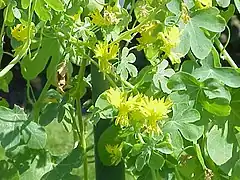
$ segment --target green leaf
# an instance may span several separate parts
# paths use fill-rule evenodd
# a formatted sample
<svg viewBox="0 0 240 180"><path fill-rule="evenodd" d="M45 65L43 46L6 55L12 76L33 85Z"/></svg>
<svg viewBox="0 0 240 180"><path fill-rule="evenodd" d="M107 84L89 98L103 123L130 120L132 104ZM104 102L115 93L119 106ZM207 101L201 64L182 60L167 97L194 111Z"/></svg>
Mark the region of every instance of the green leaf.
<svg viewBox="0 0 240 180"><path fill-rule="evenodd" d="M191 157L191 156L185 160L182 160L185 162L183 162L177 166L178 171L179 171L182 176L182 177L184 180L187 179L202 179L206 178L204 176L204 172L201 166L201 165L196 157Z"/></svg>
<svg viewBox="0 0 240 180"><path fill-rule="evenodd" d="M20 177L19 172L17 169L18 168L12 167L8 169L1 169L1 166L0 168L1 180L19 180ZM4 171L1 171L2 170Z"/></svg>
<svg viewBox="0 0 240 180"><path fill-rule="evenodd" d="M240 0L234 0L235 5L239 13L240 13Z"/></svg>
<svg viewBox="0 0 240 180"><path fill-rule="evenodd" d="M219 80L211 78L210 78L208 79L207 79L203 82L205 87L203 89L204 94L206 95L208 99L213 99L217 98L223 100L221 101L225 101L225 104L229 104L231 100L231 96L230 93L223 85Z"/></svg>
<svg viewBox="0 0 240 180"><path fill-rule="evenodd" d="M68 175L72 170L73 168L77 168L80 167L83 161L84 154L83 153L83 149L80 147L78 146L74 149L73 149L71 153L65 158L55 167L49 172L43 175L41 179L42 180L57 180L64 179L64 176Z"/></svg>
<svg viewBox="0 0 240 180"><path fill-rule="evenodd" d="M26 128L23 129L23 135L25 143L27 143L27 146L32 149L43 149L45 147L47 139L47 135L44 129L40 126L34 122L30 122L30 124L28 124Z"/></svg>
<svg viewBox="0 0 240 180"><path fill-rule="evenodd" d="M207 79L208 78L214 78L219 80L225 84L230 87L236 88L240 87L240 73L236 72L238 71L232 68L225 67L219 68L221 67L214 67L214 63L212 54L208 54L210 55L205 59L202 62L202 67L196 69L193 73L194 76L201 81L203 81Z"/></svg>
<svg viewBox="0 0 240 180"><path fill-rule="evenodd" d="M98 12L101 12L104 6L105 2L105 0L101 0L97 2L94 0L89 0L89 2L87 6L87 8L89 11L90 12L91 12L97 9L100 11Z"/></svg>
<svg viewBox="0 0 240 180"><path fill-rule="evenodd" d="M232 4L230 4L227 9L226 11L221 11L221 15L225 20L226 22L230 22L229 21L234 14L235 12L235 6Z"/></svg>
<svg viewBox="0 0 240 180"><path fill-rule="evenodd" d="M40 20L41 19L43 21L47 21L51 19L51 16L50 9L46 7L46 5L44 1L45 0L36 0L36 4L35 9L34 9Z"/></svg>
<svg viewBox="0 0 240 180"><path fill-rule="evenodd" d="M52 58L51 62L52 60L53 62L55 58L59 59L59 52L60 46L57 40L58 39L44 38L42 41L42 45L39 51L37 52L38 51L33 52L33 56L35 55L37 56L33 59L30 59L29 56L25 56L21 62L21 71L24 78L28 80L31 80L37 77L38 74L42 72L45 68L45 67L47 63L51 56ZM54 69L51 70L54 72Z"/></svg>
<svg viewBox="0 0 240 180"><path fill-rule="evenodd" d="M110 145L112 146L121 144L122 140L120 139L118 135L119 135L119 128L114 125L112 125L103 132L100 137L97 145L98 149L98 154L100 159L103 164L107 166L111 166L112 164L112 157L111 157L109 152L107 152L106 147L106 145Z"/></svg>
<svg viewBox="0 0 240 180"><path fill-rule="evenodd" d="M29 6L30 5L30 1L28 0L21 0L21 5L23 9L27 9Z"/></svg>
<svg viewBox="0 0 240 180"><path fill-rule="evenodd" d="M160 154L153 151L151 154L148 165L149 165L150 168L154 170L158 170L162 168L165 162L165 160Z"/></svg>
<svg viewBox="0 0 240 180"><path fill-rule="evenodd" d="M143 144L141 143L137 143L139 144L134 144L131 151L131 155L134 156L135 156L141 153L142 152Z"/></svg>
<svg viewBox="0 0 240 180"><path fill-rule="evenodd" d="M7 133L15 130L15 127L19 127L28 119L26 114L25 113L23 109L18 106L14 106L13 110L5 107L0 107L0 133L7 134Z"/></svg>
<svg viewBox="0 0 240 180"><path fill-rule="evenodd" d="M60 0L44 0L50 7L56 11L64 11L64 5L62 1Z"/></svg>
<svg viewBox="0 0 240 180"><path fill-rule="evenodd" d="M225 28L226 23L224 19L220 16L219 15L219 11L217 8L213 7L204 9L206 8L197 11L192 14L190 19L183 29L183 32L180 39L181 41L175 51L184 55L188 52L190 47L196 57L200 59L204 59L210 52L213 46L211 40L206 37L202 28L209 31L218 33L223 31Z"/></svg>
<svg viewBox="0 0 240 180"><path fill-rule="evenodd" d="M58 123L55 119L51 124L47 125L45 128L47 135L47 143L45 149L47 149L52 155L57 156L70 153L72 150L72 149L74 142L73 132L66 132L66 130L64 128L62 123Z"/></svg>
<svg viewBox="0 0 240 180"><path fill-rule="evenodd" d="M199 101L206 110L219 116L228 116L230 113L231 108L229 105L229 103L231 99L230 95L228 91L218 80L210 78L204 81L205 82L200 82L190 74L183 72L178 72L171 77L168 82L168 87L173 90L182 91L186 91L186 93L197 103ZM220 109L223 108L225 109Z"/></svg>
<svg viewBox="0 0 240 180"><path fill-rule="evenodd" d="M171 142L169 142L163 141L165 142L161 142L157 144L156 145L155 150L156 150L162 153L167 154L172 154L173 150L172 144L169 143Z"/></svg>
<svg viewBox="0 0 240 180"><path fill-rule="evenodd" d="M101 109L100 116L102 119L106 119L113 118L114 116L114 112L115 114L113 106L109 103L106 97L106 94L104 93L102 93L97 99L95 103L95 107L100 109L100 111Z"/></svg>
<svg viewBox="0 0 240 180"><path fill-rule="evenodd" d="M39 124L42 124L40 125L45 126L52 122L58 115L59 111L59 104L55 103L50 103L46 105L42 111L42 112L39 118Z"/></svg>
<svg viewBox="0 0 240 180"><path fill-rule="evenodd" d="M227 142L228 126L227 121L224 129L219 129L217 125L214 125L212 129L210 131L207 137L207 150L210 157L217 165L221 165L227 162L232 156L232 154L233 144L231 144Z"/></svg>
<svg viewBox="0 0 240 180"><path fill-rule="evenodd" d="M210 100L202 94L200 96L200 101L201 105L205 108L204 109L213 114L219 116L226 116L230 115L231 109L230 105L226 104L224 101L216 99L217 100Z"/></svg>
<svg viewBox="0 0 240 180"><path fill-rule="evenodd" d="M35 159L31 164L29 169L28 170L21 174L20 179L21 180L31 180L29 179L34 180L32 179L37 180L41 180L41 177L46 173L50 171L53 167L52 168L52 163L48 161L46 163L44 166L40 166L39 168L38 161Z"/></svg>
<svg viewBox="0 0 240 180"><path fill-rule="evenodd" d="M167 82L168 78L169 78L175 73L173 69L169 68L167 68L168 64L169 64L167 60L163 60L158 66L156 74L153 75L153 82L155 86L159 89L162 89L163 92L166 93L170 94L171 92L171 91L167 86Z"/></svg>
<svg viewBox="0 0 240 180"><path fill-rule="evenodd" d="M228 7L230 3L230 0L216 0L219 6L220 6L224 8Z"/></svg>
<svg viewBox="0 0 240 180"><path fill-rule="evenodd" d="M5 107L0 107L0 134L2 134L1 139L0 137L1 145L7 150L14 147L20 143L20 128L27 120L28 119L27 116L24 111L20 107L16 106L15 105L13 109L9 109Z"/></svg>
<svg viewBox="0 0 240 180"><path fill-rule="evenodd" d="M20 19L21 17L21 13L19 9L15 7L12 9L13 14L15 18Z"/></svg>
<svg viewBox="0 0 240 180"><path fill-rule="evenodd" d="M181 149L183 145L182 138L179 132L181 132L182 136L187 140L194 142L195 142L202 136L203 132L203 128L204 127L195 125L194 122L196 122L200 120L200 114L197 110L192 108L193 104L192 103L189 99L188 95L184 94L185 95L179 95L179 94L175 92L170 95L170 97L174 104L173 107L173 115L172 119L164 124L163 128L163 132L165 133L169 133L172 141L172 145L176 148L175 152L176 154L180 153Z"/></svg>
<svg viewBox="0 0 240 180"><path fill-rule="evenodd" d="M16 128L12 131L11 131L6 134L5 135L2 139L1 137L1 146L6 150L8 150L12 148L16 148L16 147L20 142L20 131L18 127L14 127Z"/></svg>
<svg viewBox="0 0 240 180"><path fill-rule="evenodd" d="M234 166L232 174L230 179L233 180L238 180L240 176L240 160L238 160L235 164L235 166Z"/></svg>
<svg viewBox="0 0 240 180"><path fill-rule="evenodd" d="M204 35L203 31L199 29L200 28L194 25L196 24L194 24L190 21L186 27L187 32L188 31L190 39L190 45L191 49L196 57L200 59L204 59L210 52L212 47L213 46L211 41Z"/></svg>
<svg viewBox="0 0 240 180"><path fill-rule="evenodd" d="M9 106L9 105L6 99L0 97L0 106L3 106L8 108Z"/></svg>
<svg viewBox="0 0 240 180"><path fill-rule="evenodd" d="M0 77L0 90L3 90L5 92L9 92L9 90L8 86L11 81L13 77L13 75L11 71L9 71L2 77Z"/></svg>
<svg viewBox="0 0 240 180"><path fill-rule="evenodd" d="M120 64L117 67L117 71L116 69L117 74L120 74L121 78L125 80L127 80L130 74L131 77L136 77L138 73L138 71L136 67L131 63L134 63L136 60L136 58L134 54L132 53L129 54L129 50L130 51L127 47L124 47L122 51L121 60Z"/></svg>
<svg viewBox="0 0 240 180"><path fill-rule="evenodd" d="M239 106L240 98L240 90L239 88L237 89L232 90L231 94L232 96L232 100L230 105L231 107L231 112L230 116L231 120L237 124L239 124L236 122L240 122L240 110Z"/></svg>
<svg viewBox="0 0 240 180"><path fill-rule="evenodd" d="M172 0L168 3L166 4L168 5L166 5L169 11L175 14L179 14L180 13L181 5L180 1L178 0Z"/></svg>
<svg viewBox="0 0 240 180"><path fill-rule="evenodd" d="M4 17L6 20L5 24L8 25L13 25L15 18L12 10L15 6L16 8L16 1L10 1L9 4L8 8L6 8L4 10L4 14L3 12L4 16ZM7 10L8 9L8 12Z"/></svg>
<svg viewBox="0 0 240 180"><path fill-rule="evenodd" d="M137 158L135 164L135 168L136 166L137 171L141 171L146 163L147 154L145 153L141 153Z"/></svg>
<svg viewBox="0 0 240 180"><path fill-rule="evenodd" d="M7 0L0 0L0 9L4 8L6 6L6 2L5 1Z"/></svg>
<svg viewBox="0 0 240 180"><path fill-rule="evenodd" d="M181 67L181 71L188 72L186 73L192 74L192 73L195 69L200 67L195 61L189 60L185 60L187 61L184 61Z"/></svg>

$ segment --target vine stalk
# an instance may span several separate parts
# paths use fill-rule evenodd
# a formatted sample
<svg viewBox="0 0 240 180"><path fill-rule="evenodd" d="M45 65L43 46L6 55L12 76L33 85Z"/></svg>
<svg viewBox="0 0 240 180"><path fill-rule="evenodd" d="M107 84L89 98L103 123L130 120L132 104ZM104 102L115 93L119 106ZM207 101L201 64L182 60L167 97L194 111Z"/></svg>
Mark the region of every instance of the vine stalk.
<svg viewBox="0 0 240 180"><path fill-rule="evenodd" d="M79 72L78 76L77 93L75 97L76 105L76 111L77 115L76 119L78 120L78 123L80 131L80 138L79 136L81 143L81 147L83 148L84 164L83 162L84 174L84 180L88 180L88 168L87 151L87 145L85 135L85 123L82 116L81 103L80 101L82 96L81 92L83 92L83 89L81 88L84 88L83 84L83 80L86 67L87 61L85 58L82 61Z"/></svg>
<svg viewBox="0 0 240 180"><path fill-rule="evenodd" d="M224 57L233 68L238 68L238 67L235 63L231 57L225 49L224 46L223 46L218 38L215 38L215 43L218 48L222 53L224 56Z"/></svg>

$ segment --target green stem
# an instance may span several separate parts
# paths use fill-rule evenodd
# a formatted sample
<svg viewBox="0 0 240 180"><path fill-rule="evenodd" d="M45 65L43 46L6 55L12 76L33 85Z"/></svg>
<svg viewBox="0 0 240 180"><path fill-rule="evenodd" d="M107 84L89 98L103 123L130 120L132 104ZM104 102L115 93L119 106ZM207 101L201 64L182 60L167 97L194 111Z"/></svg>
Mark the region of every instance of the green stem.
<svg viewBox="0 0 240 180"><path fill-rule="evenodd" d="M81 143L82 149L83 147L84 161L83 165L84 171L84 180L88 180L88 169L87 152L87 145L85 135L85 123L82 116L81 101L80 103L81 97L82 88L85 88L81 85L83 85L83 80L86 67L87 61L85 58L82 61L79 72L78 77L77 93L76 96L76 110L78 122L81 138L80 136Z"/></svg>
<svg viewBox="0 0 240 180"><path fill-rule="evenodd" d="M187 56L192 60L196 62L196 59L193 54L191 50L187 53Z"/></svg>
<svg viewBox="0 0 240 180"><path fill-rule="evenodd" d="M156 171L155 170L151 168L152 180L157 180Z"/></svg>
<svg viewBox="0 0 240 180"><path fill-rule="evenodd" d="M27 99L32 106L34 103L31 98L30 95L30 91L31 85L30 84L30 80L27 80Z"/></svg>
<svg viewBox="0 0 240 180"><path fill-rule="evenodd" d="M224 46L223 46L218 38L215 38L215 43L218 48L222 53L224 56L224 57L233 68L238 68L238 67L233 60L226 50L224 48Z"/></svg>
<svg viewBox="0 0 240 180"><path fill-rule="evenodd" d="M145 142L142 137L140 133L137 134L138 138L142 144L145 144Z"/></svg>
<svg viewBox="0 0 240 180"><path fill-rule="evenodd" d="M0 44L2 44L3 37L4 33L4 30L6 21L6 17L5 15L3 22L0 34ZM6 16L8 13L10 3L6 8ZM3 59L0 59L0 63L1 65L1 60Z"/></svg>
<svg viewBox="0 0 240 180"><path fill-rule="evenodd" d="M16 65L14 64L17 64L27 53L31 43L30 35L31 23L32 17L34 12L34 8L35 4L33 5L32 5L32 1L30 1L30 5L28 11L28 36L27 40L24 44L21 50L11 62L4 68L0 71L0 77L2 77ZM4 29L0 30L3 31L3 30ZM33 6L33 9L32 7Z"/></svg>
<svg viewBox="0 0 240 180"><path fill-rule="evenodd" d="M122 79L119 75L112 72L110 74L115 78L119 80L128 87L133 90L134 89L135 89L133 85L130 83ZM92 58L85 54L82 55L86 58L99 69L99 66L97 62L92 59ZM115 83L109 75L106 75L107 79L112 86L115 87L116 87L116 84Z"/></svg>
<svg viewBox="0 0 240 180"><path fill-rule="evenodd" d="M6 21L6 17L4 17L4 19L1 30L0 37L0 43L2 43L2 39L4 32L5 25ZM6 8L6 14L5 12L6 16L8 14L9 4Z"/></svg>
<svg viewBox="0 0 240 180"><path fill-rule="evenodd" d="M204 161L201 150L199 144L194 144L195 152L196 150L197 157L199 161L202 166L203 170L206 170L207 168Z"/></svg>
<svg viewBox="0 0 240 180"><path fill-rule="evenodd" d="M39 115L41 106L41 104L46 94L52 83L52 80L54 76L55 72L56 71L52 71L43 89L42 90L40 95L38 99L34 105L34 112L33 110L34 115L34 119L37 123Z"/></svg>
<svg viewBox="0 0 240 180"><path fill-rule="evenodd" d="M118 39L117 39L113 41L109 44L110 46L119 42L130 36L132 34L139 31L143 26L144 25L150 20L151 20L153 16L157 14L161 9L162 7L160 6L154 10L151 14L138 25L130 30L127 31L121 34Z"/></svg>

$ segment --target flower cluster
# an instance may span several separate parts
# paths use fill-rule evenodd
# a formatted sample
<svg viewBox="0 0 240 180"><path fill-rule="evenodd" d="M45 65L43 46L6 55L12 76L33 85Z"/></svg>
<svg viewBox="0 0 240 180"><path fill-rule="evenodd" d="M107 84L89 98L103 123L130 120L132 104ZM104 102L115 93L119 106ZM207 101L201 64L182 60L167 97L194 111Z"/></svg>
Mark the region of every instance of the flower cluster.
<svg viewBox="0 0 240 180"><path fill-rule="evenodd" d="M117 56L118 50L118 45L116 44L109 44L105 41L103 42L99 42L96 46L95 52L95 56L98 60L99 66L99 70L104 73L109 73L111 70L111 65L108 61L113 59Z"/></svg>
<svg viewBox="0 0 240 180"><path fill-rule="evenodd" d="M102 26L116 25L117 24L120 22L120 18L119 17L121 14L118 8L119 7L113 6L115 7L108 6L104 9L103 16L99 11L99 10L94 11L91 15L92 19L92 21L95 25Z"/></svg>
<svg viewBox="0 0 240 180"><path fill-rule="evenodd" d="M14 38L18 41L20 41L24 42L28 39L28 35L29 27L22 24L18 24L13 28L11 33ZM35 25L32 23L30 27L30 38L33 37L35 32L34 33Z"/></svg>
<svg viewBox="0 0 240 180"><path fill-rule="evenodd" d="M159 125L159 121L163 120L163 119L168 117L167 113L168 114L171 110L172 103L169 99L165 100L164 98L160 99L154 99L153 97L149 97L145 95L137 94L139 95L130 95L130 96L126 93L121 91L120 89L116 89L110 88L106 93L108 102L116 108L118 112L115 122L116 125L120 125L122 128L131 127L140 132L144 131L148 133L158 133L161 131Z"/></svg>
<svg viewBox="0 0 240 180"><path fill-rule="evenodd" d="M123 144L121 143L120 145L116 144L117 145L113 145L107 144L105 147L106 151L110 154L111 162L112 165L117 165L121 160L122 156L122 152Z"/></svg>
<svg viewBox="0 0 240 180"><path fill-rule="evenodd" d="M163 41L163 46L161 48L169 58L172 62L173 64L176 63L180 63L180 59L181 55L177 53L176 54L173 50L180 42L180 31L178 27L174 26L172 27L168 27L164 29L164 32L160 32L158 35L158 38Z"/></svg>

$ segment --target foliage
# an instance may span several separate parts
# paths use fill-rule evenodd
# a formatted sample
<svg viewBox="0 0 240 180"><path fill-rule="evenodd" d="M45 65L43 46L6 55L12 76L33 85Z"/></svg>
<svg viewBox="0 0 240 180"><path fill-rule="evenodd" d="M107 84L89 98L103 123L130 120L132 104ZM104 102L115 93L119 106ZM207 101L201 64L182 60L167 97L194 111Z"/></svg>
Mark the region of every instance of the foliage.
<svg viewBox="0 0 240 180"><path fill-rule="evenodd" d="M6 99L0 98L0 179L13 180L24 179L55 180L81 179L74 171L83 165L84 179L88 179L88 163L92 162L91 149L95 146L101 161L106 166L115 166L124 161L126 173L134 179L140 180L149 179L207 179L239 179L240 161L239 155L240 137L240 99L240 71L219 40L220 35L227 27L227 23L236 10L240 11L240 0L218 0L142 0L134 1L58 0L0 0L0 7L3 19L0 35L0 57L3 61L7 54L13 58L0 72L0 89L5 92L9 91L8 86L15 75L11 70L16 64L20 64L21 73L27 84L26 94L31 108L17 106L9 107ZM110 88L101 93L88 109L89 117L84 119L82 112L88 102L83 102L88 89L92 92L101 85L91 79L94 75L89 73L87 67L91 65L96 67L103 76L103 81L110 83ZM59 151L50 145L49 127L55 123L59 125L73 138ZM89 144L89 123L93 126L102 121L110 121L109 127L103 132L97 144ZM31 82L42 73L46 74L47 81L38 99L32 91ZM139 61L145 61L149 64L141 69L138 65ZM6 41L10 40L12 51L6 51ZM224 68L221 60L226 60L230 66ZM138 56L139 50L144 53L143 59ZM80 70L78 74L74 73L74 67ZM60 136L55 132L54 136Z"/></svg>

